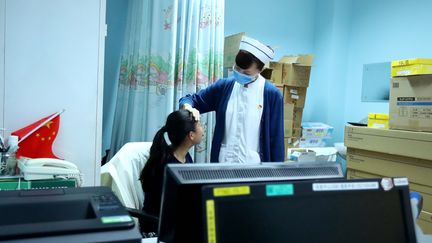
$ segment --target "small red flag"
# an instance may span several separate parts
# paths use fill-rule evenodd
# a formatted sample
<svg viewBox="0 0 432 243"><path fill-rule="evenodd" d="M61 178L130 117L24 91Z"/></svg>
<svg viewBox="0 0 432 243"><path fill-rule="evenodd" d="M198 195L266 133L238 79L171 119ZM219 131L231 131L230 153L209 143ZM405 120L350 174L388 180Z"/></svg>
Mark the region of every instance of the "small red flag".
<svg viewBox="0 0 432 243"><path fill-rule="evenodd" d="M18 130L13 132L12 135L18 136L19 140L19 148L16 154L17 159L22 156L30 158L54 158L58 159L58 157L53 154L52 149L52 145L57 135L59 129L60 119L60 114L53 118L52 118L54 114L41 119L36 122ZM34 131L32 131L39 126L42 125L41 127ZM21 139L29 134L24 140ZM53 119L49 120L51 118Z"/></svg>

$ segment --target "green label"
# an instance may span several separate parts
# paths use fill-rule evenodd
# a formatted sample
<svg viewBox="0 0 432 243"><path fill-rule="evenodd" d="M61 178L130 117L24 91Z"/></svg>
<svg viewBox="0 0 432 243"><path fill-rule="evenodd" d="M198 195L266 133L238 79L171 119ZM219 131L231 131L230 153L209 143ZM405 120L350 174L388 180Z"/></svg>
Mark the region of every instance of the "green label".
<svg viewBox="0 0 432 243"><path fill-rule="evenodd" d="M294 189L293 184L275 184L271 185L266 185L266 194L268 197L273 196L280 196L293 195L294 193Z"/></svg>
<svg viewBox="0 0 432 243"><path fill-rule="evenodd" d="M132 220L132 218L128 215L122 215L118 216L106 216L101 218L102 223L107 224L114 223L131 222Z"/></svg>

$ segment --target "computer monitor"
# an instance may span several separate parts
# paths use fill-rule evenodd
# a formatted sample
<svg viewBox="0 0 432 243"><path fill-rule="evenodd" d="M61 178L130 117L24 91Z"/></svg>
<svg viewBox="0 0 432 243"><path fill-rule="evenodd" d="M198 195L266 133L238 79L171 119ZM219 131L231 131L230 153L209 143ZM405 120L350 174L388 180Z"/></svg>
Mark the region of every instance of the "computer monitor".
<svg viewBox="0 0 432 243"><path fill-rule="evenodd" d="M160 242L202 242L204 238L203 232L202 211L202 186L206 185L227 183L234 184L239 183L262 182L276 182L310 180L343 178L343 174L339 164L326 162L322 164L304 163L266 163L250 165L244 164L192 164L190 165L168 164L165 171L161 208L159 223L158 238Z"/></svg>
<svg viewBox="0 0 432 243"><path fill-rule="evenodd" d="M314 182L307 181L288 183L249 183L233 185L211 185L203 187L203 217L205 237L203 241L211 243L221 242L225 243L244 242L252 243L264 242L268 243L277 242L348 242L352 243L359 242L377 243L388 242L396 243L401 242L416 242L408 189L408 180L404 178L386 178L361 180Z"/></svg>

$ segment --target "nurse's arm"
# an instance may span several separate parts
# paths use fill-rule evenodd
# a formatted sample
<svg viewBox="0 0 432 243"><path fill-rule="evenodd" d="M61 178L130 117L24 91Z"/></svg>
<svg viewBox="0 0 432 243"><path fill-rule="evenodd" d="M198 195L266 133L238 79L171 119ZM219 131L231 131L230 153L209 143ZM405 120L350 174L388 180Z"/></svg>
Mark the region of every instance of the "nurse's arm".
<svg viewBox="0 0 432 243"><path fill-rule="evenodd" d="M179 102L179 108L187 109L191 107L197 109L200 113L204 113L216 110L216 107L222 95L221 93L222 87L222 82L218 81L194 94L189 94L181 98Z"/></svg>

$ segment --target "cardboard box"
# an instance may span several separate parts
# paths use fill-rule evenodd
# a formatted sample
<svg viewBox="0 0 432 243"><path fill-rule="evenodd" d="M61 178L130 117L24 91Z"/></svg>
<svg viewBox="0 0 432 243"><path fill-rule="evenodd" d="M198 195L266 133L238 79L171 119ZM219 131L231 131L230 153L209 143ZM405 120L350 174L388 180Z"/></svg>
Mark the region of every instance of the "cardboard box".
<svg viewBox="0 0 432 243"><path fill-rule="evenodd" d="M284 137L295 137L297 138L301 137L302 131L302 129L294 126L294 121L292 120L284 120Z"/></svg>
<svg viewBox="0 0 432 243"><path fill-rule="evenodd" d="M293 148L289 148L288 151L288 159L292 161L301 162L315 162L316 160L316 152L310 149L303 149Z"/></svg>
<svg viewBox="0 0 432 243"><path fill-rule="evenodd" d="M292 129L292 137L302 137L302 129L300 128L296 128L296 127Z"/></svg>
<svg viewBox="0 0 432 243"><path fill-rule="evenodd" d="M308 87L309 83L310 75L311 68L313 60L313 55L297 55L293 56L285 56L281 58L278 62L270 62L268 67L272 70L271 81L277 85L283 84L298 87Z"/></svg>
<svg viewBox="0 0 432 243"><path fill-rule="evenodd" d="M365 127L358 127L349 125L345 127L345 146L347 147L360 149L402 156L428 160L432 160L432 133L404 131L400 130L377 129Z"/></svg>
<svg viewBox="0 0 432 243"><path fill-rule="evenodd" d="M309 83L311 68L310 66L306 66L295 64L284 64L283 73L283 83L286 85L301 87L308 87Z"/></svg>
<svg viewBox="0 0 432 243"><path fill-rule="evenodd" d="M375 174L363 171L357 170L351 168L347 168L347 173L348 179L355 178L361 178L359 179L366 178L378 178L387 177L389 176ZM416 191L426 195L432 196L432 187L427 186L418 184L413 182L409 182L409 186L412 191ZM429 204L428 208L432 208L432 201L428 200L427 201L431 203Z"/></svg>
<svg viewBox="0 0 432 243"><path fill-rule="evenodd" d="M317 122L303 122L302 125L302 137L305 138L331 138L334 130L334 128L326 124Z"/></svg>
<svg viewBox="0 0 432 243"><path fill-rule="evenodd" d="M401 76L422 75L428 74L432 74L432 59L422 58L415 58L411 59L408 59L392 61L391 66L391 73L392 77Z"/></svg>
<svg viewBox="0 0 432 243"><path fill-rule="evenodd" d="M301 128L302 117L303 109L301 108L294 108L294 110L292 113L286 112L284 115L284 120L289 120L293 121L293 128Z"/></svg>
<svg viewBox="0 0 432 243"><path fill-rule="evenodd" d="M289 64L296 64L303 65L312 66L313 60L314 60L314 56L310 54L305 54L303 55L286 55L282 57L279 61L280 63Z"/></svg>
<svg viewBox="0 0 432 243"><path fill-rule="evenodd" d="M294 105L292 104L284 104L284 137L291 137L293 136L294 128L294 119L293 121L294 115Z"/></svg>
<svg viewBox="0 0 432 243"><path fill-rule="evenodd" d="M284 120L284 137L292 137L293 135L293 120Z"/></svg>
<svg viewBox="0 0 432 243"><path fill-rule="evenodd" d="M295 128L301 128L302 118L303 113L303 109L301 108L296 108L294 109L293 126Z"/></svg>
<svg viewBox="0 0 432 243"><path fill-rule="evenodd" d="M241 33L236 34L225 37L224 44L224 60L223 67L233 67L233 66L235 62L236 55L238 54L240 42L242 38L245 34L245 32L241 32Z"/></svg>
<svg viewBox="0 0 432 243"><path fill-rule="evenodd" d="M377 128L381 128L388 129L389 125L389 116L388 114L380 113L369 113L368 116L368 127Z"/></svg>
<svg viewBox="0 0 432 243"><path fill-rule="evenodd" d="M286 85L300 87L308 87L309 85L310 76L311 68L313 60L313 55L299 55L297 56L284 56L279 62L285 63L283 65L282 76L283 84Z"/></svg>
<svg viewBox="0 0 432 243"><path fill-rule="evenodd" d="M285 148L298 148L299 144L299 138L291 137L285 137L284 140L285 144Z"/></svg>
<svg viewBox="0 0 432 243"><path fill-rule="evenodd" d="M417 65L412 65L400 67L392 67L391 69L391 73L392 77L405 76L419 75L423 75L432 74L432 65L422 64L415 64Z"/></svg>
<svg viewBox="0 0 432 243"><path fill-rule="evenodd" d="M424 234L432 234L432 213L430 212L422 211L419 216L419 218L417 221L418 224L422 230Z"/></svg>
<svg viewBox="0 0 432 243"><path fill-rule="evenodd" d="M273 70L268 68L266 68L260 73L262 77L263 77L267 80L271 80L271 78Z"/></svg>
<svg viewBox="0 0 432 243"><path fill-rule="evenodd" d="M294 104L285 103L284 106L284 119L287 120L294 120L294 114L296 109L294 108Z"/></svg>
<svg viewBox="0 0 432 243"><path fill-rule="evenodd" d="M391 79L390 92L390 99L389 103L390 107L389 128L396 129L416 131L425 131L432 132L432 75L423 75L421 76L417 76L393 78Z"/></svg>
<svg viewBox="0 0 432 243"><path fill-rule="evenodd" d="M389 177L407 177L410 182L415 182L415 183L432 187L432 160L427 160L389 154L357 149L348 147L347 152L347 168L358 170Z"/></svg>
<svg viewBox="0 0 432 243"><path fill-rule="evenodd" d="M432 189L430 186L429 189L429 193L425 192L420 191L422 190L417 190L413 188L415 187L411 187L411 183L410 186L410 187L412 191L416 191L418 192L422 195L423 199L423 210L428 211L432 211L432 194L430 194L430 192Z"/></svg>
<svg viewBox="0 0 432 243"><path fill-rule="evenodd" d="M291 124L288 126L285 125L285 132L287 128L293 129L297 129L301 127L302 116L303 110L302 108L295 108L295 105L290 103L284 103L284 124ZM298 135L299 131L300 133L302 132L297 130L295 131ZM293 135L284 135L287 137L291 137ZM287 133L291 134L294 132L289 132Z"/></svg>
<svg viewBox="0 0 432 243"><path fill-rule="evenodd" d="M423 210L428 211L432 211L432 194L430 194L418 191L422 196L423 198ZM412 187L411 190L413 190Z"/></svg>
<svg viewBox="0 0 432 243"><path fill-rule="evenodd" d="M270 62L269 64L269 68L272 69L271 79L273 83L274 83L277 85L281 85L283 84L282 79L282 75L283 63L275 62Z"/></svg>
<svg viewBox="0 0 432 243"><path fill-rule="evenodd" d="M307 89L306 87L301 87L289 86L285 85L283 94L285 103L290 103L296 105L294 106L298 108L302 108L305 106L305 102Z"/></svg>
<svg viewBox="0 0 432 243"><path fill-rule="evenodd" d="M419 218L428 222L432 223L432 212L429 212L425 210L422 210L420 214Z"/></svg>
<svg viewBox="0 0 432 243"><path fill-rule="evenodd" d="M291 103L284 103L284 119L287 120L293 120L294 118L294 111L295 105Z"/></svg>
<svg viewBox="0 0 432 243"><path fill-rule="evenodd" d="M410 190L413 191L419 192L423 197L423 210L429 211L428 210L432 211L432 187L430 187L418 184L415 183L410 181L409 184ZM375 178L390 177L388 176L375 174L349 168L347 168L347 179L362 179Z"/></svg>
<svg viewBox="0 0 432 243"><path fill-rule="evenodd" d="M275 83L275 85L281 93L282 97L283 96L284 90L284 86L282 85L276 85Z"/></svg>
<svg viewBox="0 0 432 243"><path fill-rule="evenodd" d="M291 120L284 120L284 137L301 137L302 131L302 129L297 127L293 127L293 121Z"/></svg>

